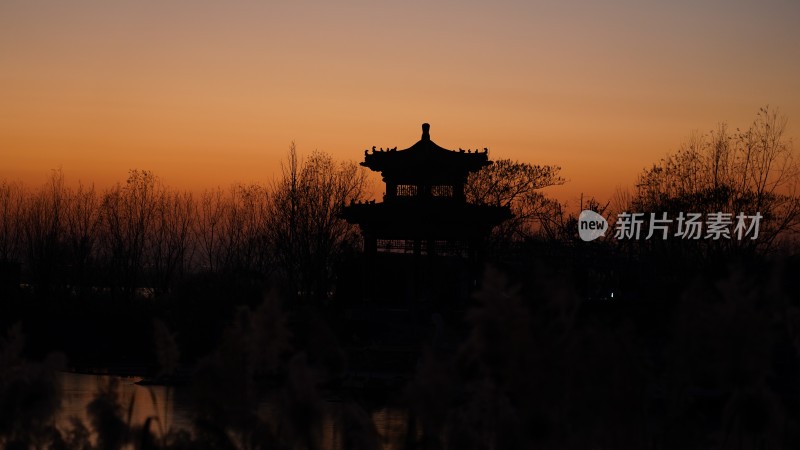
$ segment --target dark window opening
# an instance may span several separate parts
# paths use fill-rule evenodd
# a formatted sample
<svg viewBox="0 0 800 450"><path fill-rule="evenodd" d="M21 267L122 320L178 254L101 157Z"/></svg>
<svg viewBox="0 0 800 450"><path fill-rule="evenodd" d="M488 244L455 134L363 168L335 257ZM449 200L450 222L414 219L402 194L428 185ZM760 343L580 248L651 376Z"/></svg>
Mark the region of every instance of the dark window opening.
<svg viewBox="0 0 800 450"><path fill-rule="evenodd" d="M435 197L453 197L453 186L449 185L435 185L431 187L431 195Z"/></svg>
<svg viewBox="0 0 800 450"><path fill-rule="evenodd" d="M416 185L397 185L397 196L404 197L408 197L415 196L419 193Z"/></svg>

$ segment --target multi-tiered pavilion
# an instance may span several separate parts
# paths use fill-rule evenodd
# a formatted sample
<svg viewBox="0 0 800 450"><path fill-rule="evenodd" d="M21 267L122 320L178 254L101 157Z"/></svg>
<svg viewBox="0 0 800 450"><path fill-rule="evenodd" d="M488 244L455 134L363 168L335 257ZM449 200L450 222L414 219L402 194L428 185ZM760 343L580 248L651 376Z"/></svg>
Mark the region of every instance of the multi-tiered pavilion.
<svg viewBox="0 0 800 450"><path fill-rule="evenodd" d="M361 165L381 173L386 189L383 202L352 203L344 208L343 216L348 222L360 225L364 240L365 270L365 293L368 298L392 297L409 299L426 299L434 296L465 297L474 286L481 266L485 241L494 226L511 217L510 208L493 205L467 203L465 189L470 173L478 171L492 163L488 158L488 150L448 150L439 146L430 139L429 124L422 124L422 138L414 145L404 150L391 149L367 150Z"/></svg>

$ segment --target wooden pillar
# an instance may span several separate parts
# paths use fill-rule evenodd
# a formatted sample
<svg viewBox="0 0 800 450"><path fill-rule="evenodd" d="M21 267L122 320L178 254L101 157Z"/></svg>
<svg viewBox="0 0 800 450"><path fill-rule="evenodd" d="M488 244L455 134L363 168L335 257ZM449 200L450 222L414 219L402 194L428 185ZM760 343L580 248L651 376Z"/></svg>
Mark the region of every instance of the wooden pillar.
<svg viewBox="0 0 800 450"><path fill-rule="evenodd" d="M457 182L453 184L453 197L454 201L459 202L465 202L465 182Z"/></svg>
<svg viewBox="0 0 800 450"><path fill-rule="evenodd" d="M377 239L374 234L365 232L364 235L364 251L365 261L363 286L364 288L364 299L370 301L374 300L377 294L376 291L376 277Z"/></svg>
<svg viewBox="0 0 800 450"><path fill-rule="evenodd" d="M415 237L414 242L413 274L412 285L412 301L418 301L421 295L424 275L422 268L423 260L421 253L423 243L421 239Z"/></svg>
<svg viewBox="0 0 800 450"><path fill-rule="evenodd" d="M397 183L387 181L386 184L386 193L385 195L386 199L393 199L397 197Z"/></svg>
<svg viewBox="0 0 800 450"><path fill-rule="evenodd" d="M468 246L468 265L470 277L470 290L474 291L480 287L483 265L485 258L485 251L483 239L477 237L470 239Z"/></svg>

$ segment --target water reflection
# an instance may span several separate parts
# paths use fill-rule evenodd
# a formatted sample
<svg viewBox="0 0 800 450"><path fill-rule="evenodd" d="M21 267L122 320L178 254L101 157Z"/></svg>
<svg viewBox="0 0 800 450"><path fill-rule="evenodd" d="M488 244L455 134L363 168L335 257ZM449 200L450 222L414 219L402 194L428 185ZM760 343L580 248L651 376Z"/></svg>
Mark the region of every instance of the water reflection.
<svg viewBox="0 0 800 450"><path fill-rule="evenodd" d="M101 386L109 382L113 378L118 381L120 403L124 412L123 418L128 420L127 413L130 409L130 425L135 426L141 425L150 417L157 418L164 426L164 432L171 427L190 429L191 425L191 411L184 389L161 386L143 386L135 384L142 379L138 377L117 377L106 375L80 374L64 372L60 375L62 386L63 398L60 422L64 424L73 416L79 418L85 423L89 423L86 408L93 399Z"/></svg>
<svg viewBox="0 0 800 450"><path fill-rule="evenodd" d="M142 379L138 377L122 377L106 375L80 374L65 372L60 374L63 396L62 407L58 423L63 429L67 427L71 417L76 417L88 426L87 406L95 397L100 387L115 379L118 383L119 399L123 409L123 419L128 420L131 427L142 426L148 418L156 418L163 426L154 425L151 429L158 434L166 432L171 428L191 430L192 420L192 412L188 387L143 386L136 383ZM372 412L371 417L379 435L382 449L393 450L401 448L407 431L407 416L405 411L397 408L384 408ZM322 437L323 449L338 450L343 448L342 426L337 419L341 418L341 404L336 402L328 402L323 422ZM275 413L266 402L259 409L264 418Z"/></svg>

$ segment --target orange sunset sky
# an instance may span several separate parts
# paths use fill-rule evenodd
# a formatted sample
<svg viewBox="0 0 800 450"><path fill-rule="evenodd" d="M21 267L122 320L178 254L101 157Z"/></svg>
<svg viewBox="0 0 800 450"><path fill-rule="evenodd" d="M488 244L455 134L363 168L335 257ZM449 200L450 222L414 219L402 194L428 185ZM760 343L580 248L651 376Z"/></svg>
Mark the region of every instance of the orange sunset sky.
<svg viewBox="0 0 800 450"><path fill-rule="evenodd" d="M196 190L239 182L267 182L275 176L292 140L302 155L319 148L341 159L362 160L364 149L374 146L407 148L419 139L421 122L430 122L432 139L445 148L490 148L490 157L560 165L569 183L549 192L574 205L581 193L608 200L617 186L631 186L640 171L676 148L692 129L708 131L724 120L734 127L748 127L760 106L777 107L789 117L789 136L800 137L800 4L797 0L727 1L454 1L443 2L317 1L71 1L5 0L0 3L0 179L19 180L32 187L43 183L51 169L62 167L68 182L94 183L100 188L125 179L130 168L151 169L171 187Z"/></svg>

